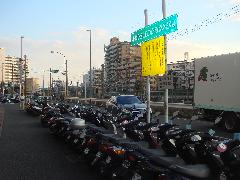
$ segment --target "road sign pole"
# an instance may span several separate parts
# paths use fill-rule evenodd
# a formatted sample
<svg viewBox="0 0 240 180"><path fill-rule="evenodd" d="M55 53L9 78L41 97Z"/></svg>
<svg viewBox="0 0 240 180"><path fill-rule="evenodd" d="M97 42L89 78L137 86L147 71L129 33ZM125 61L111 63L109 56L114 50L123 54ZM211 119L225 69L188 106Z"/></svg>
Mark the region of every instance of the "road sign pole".
<svg viewBox="0 0 240 180"><path fill-rule="evenodd" d="M147 89L146 87L147 93L147 123L150 123L150 117L151 119L150 114L150 77L148 74L147 79ZM144 10L145 20L145 26L149 25L148 24L148 14L147 9Z"/></svg>
<svg viewBox="0 0 240 180"><path fill-rule="evenodd" d="M165 89L165 99L164 103L165 109L165 122L167 123L169 122L168 117L168 89ZM165 60L166 70L165 74L167 75L168 68L167 67L167 38L165 34L164 37L164 41L165 45L164 46L165 56ZM166 4L165 0L162 0L162 8L163 18L166 18Z"/></svg>

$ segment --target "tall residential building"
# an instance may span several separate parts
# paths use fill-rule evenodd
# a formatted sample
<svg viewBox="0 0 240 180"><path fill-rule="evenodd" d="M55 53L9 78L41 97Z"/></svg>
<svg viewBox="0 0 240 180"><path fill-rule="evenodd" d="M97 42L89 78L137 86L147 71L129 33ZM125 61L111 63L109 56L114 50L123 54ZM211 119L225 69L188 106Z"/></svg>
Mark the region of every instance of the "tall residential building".
<svg viewBox="0 0 240 180"><path fill-rule="evenodd" d="M125 41L121 43L117 37L114 37L110 39L110 43L109 45L105 47L105 75L106 75L105 79L106 83L105 84L105 88L106 92L110 95L114 94L118 94L122 93L123 94L127 93L134 94L134 92L136 92L138 81L141 81L141 51L140 46L135 46L131 47L129 42Z"/></svg>
<svg viewBox="0 0 240 180"><path fill-rule="evenodd" d="M20 67L22 67L22 85L24 81L25 63L24 61L20 61L18 57L9 56L9 55L5 57L3 66L4 74L4 82L6 83L13 82L15 84L19 84L20 82ZM27 77L29 73L28 68L28 59L26 62L26 69Z"/></svg>
<svg viewBox="0 0 240 180"><path fill-rule="evenodd" d="M97 69L93 68L92 73L92 87L93 95L97 97L100 97L102 92L102 83L105 83L102 81L103 77L102 79L103 72L102 74L102 69Z"/></svg>
<svg viewBox="0 0 240 180"><path fill-rule="evenodd" d="M0 48L0 60L1 74L0 78L1 82L3 81L4 77L4 69L5 55L5 49L4 48Z"/></svg>
<svg viewBox="0 0 240 180"><path fill-rule="evenodd" d="M12 82L15 84L19 84L20 80L20 74L19 70L20 64L19 58L10 56L6 56L8 57L5 57L4 68L4 81L5 83Z"/></svg>
<svg viewBox="0 0 240 180"><path fill-rule="evenodd" d="M104 81L103 80L104 78L103 77L104 73L103 75L103 69L93 68L92 71L92 76L91 74L92 82L92 89L93 97L101 97L102 95L102 89ZM86 90L89 92L86 94L89 94L90 77L90 71L88 71L88 73L83 75L83 82L81 86L84 88L86 84Z"/></svg>
<svg viewBox="0 0 240 180"><path fill-rule="evenodd" d="M182 61L178 61L175 63L167 64L169 73L174 75L174 89L193 89L194 87L194 61L189 61L186 60Z"/></svg>

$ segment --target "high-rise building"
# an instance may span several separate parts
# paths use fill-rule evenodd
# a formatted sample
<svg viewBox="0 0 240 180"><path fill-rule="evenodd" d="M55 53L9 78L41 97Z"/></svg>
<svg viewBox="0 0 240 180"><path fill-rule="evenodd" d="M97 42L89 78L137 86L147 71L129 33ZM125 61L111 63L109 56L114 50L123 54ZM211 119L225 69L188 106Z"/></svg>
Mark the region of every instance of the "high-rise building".
<svg viewBox="0 0 240 180"><path fill-rule="evenodd" d="M19 84L20 82L20 69L22 69L22 83L23 85L25 74L25 61L20 61L20 58L8 55L8 56L5 57L3 66L4 74L4 82L9 83L7 82L12 82L16 84ZM27 77L29 73L28 66L28 60L26 60L26 73Z"/></svg>
<svg viewBox="0 0 240 180"><path fill-rule="evenodd" d="M4 69L5 55L5 49L4 48L0 48L0 62L1 70L1 74L0 79L2 83L4 79Z"/></svg>
<svg viewBox="0 0 240 180"><path fill-rule="evenodd" d="M95 97L99 97L101 96L102 88L102 78L103 72L102 74L102 69L97 69L93 68L92 73L92 88L93 94Z"/></svg>
<svg viewBox="0 0 240 180"><path fill-rule="evenodd" d="M93 68L92 71L92 76L91 74L92 82L92 87L93 97L101 97L102 95L102 89L104 81L103 80L104 78L103 77L104 73L103 75L103 69ZM86 94L89 94L90 76L90 71L88 71L88 73L83 75L83 84L81 86L84 88L86 84L86 90L89 92Z"/></svg>
<svg viewBox="0 0 240 180"><path fill-rule="evenodd" d="M114 37L110 39L110 44L106 46L105 47L105 83L105 88L106 92L110 95L117 94L134 94L138 88L138 81L141 81L141 51L140 46L135 46L131 47L130 42L125 41L121 43L117 37Z"/></svg>
<svg viewBox="0 0 240 180"><path fill-rule="evenodd" d="M20 63L19 58L10 56L6 56L8 57L5 57L4 66L3 65L4 73L4 82L7 83L11 82L15 84L19 84L20 80L20 75L19 68L21 64Z"/></svg>

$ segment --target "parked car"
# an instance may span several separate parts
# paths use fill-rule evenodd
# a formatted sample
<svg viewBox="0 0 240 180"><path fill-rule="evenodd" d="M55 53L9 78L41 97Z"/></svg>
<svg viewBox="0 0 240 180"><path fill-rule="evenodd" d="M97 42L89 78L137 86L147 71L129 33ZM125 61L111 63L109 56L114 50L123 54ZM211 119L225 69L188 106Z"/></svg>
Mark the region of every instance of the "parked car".
<svg viewBox="0 0 240 180"><path fill-rule="evenodd" d="M112 96L106 103L106 106L109 111L116 111L120 109L128 109L140 111L140 112L145 114L147 108L146 104L141 101L137 96L131 95L120 95L116 96Z"/></svg>

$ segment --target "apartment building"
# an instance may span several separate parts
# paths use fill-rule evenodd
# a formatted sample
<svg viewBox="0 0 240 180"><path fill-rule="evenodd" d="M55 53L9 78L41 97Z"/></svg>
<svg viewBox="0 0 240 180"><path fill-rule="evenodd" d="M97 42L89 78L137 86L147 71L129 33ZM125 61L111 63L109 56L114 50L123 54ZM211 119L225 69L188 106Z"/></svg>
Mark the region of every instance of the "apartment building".
<svg viewBox="0 0 240 180"><path fill-rule="evenodd" d="M106 46L105 47L105 79L106 83L105 84L105 88L106 92L110 95L115 94L123 94L128 93L132 94L136 91L137 87L138 81L142 81L141 74L141 51L140 46L135 46L131 47L130 42L125 41L121 43L117 37L114 37L110 39L110 44Z"/></svg>
<svg viewBox="0 0 240 180"><path fill-rule="evenodd" d="M105 83L101 80L103 80L103 76L102 78L103 74L102 69L93 68L92 73L92 89L94 97L100 97L102 93L102 84Z"/></svg>
<svg viewBox="0 0 240 180"><path fill-rule="evenodd" d="M104 73L102 67L101 69L99 68L93 68L92 71L91 80L92 78L92 93L94 97L99 97L99 99L102 95L102 91L104 82ZM86 85L86 88L88 96L89 96L90 91L89 93L90 77L90 71L88 71L88 73L83 75L83 83L81 85L82 88L85 88Z"/></svg>
<svg viewBox="0 0 240 180"><path fill-rule="evenodd" d="M1 70L1 74L0 79L2 83L4 79L4 70L3 72L4 68L5 54L5 49L4 48L0 48L0 62Z"/></svg>
<svg viewBox="0 0 240 180"><path fill-rule="evenodd" d="M174 75L174 89L193 89L194 87L194 61L189 61L186 60L182 61L178 61L175 63L167 64L169 73Z"/></svg>
<svg viewBox="0 0 240 180"><path fill-rule="evenodd" d="M20 80L20 73L19 68L20 70L20 65L21 65L18 57L8 56L6 56L5 59L3 67L4 75L4 81L5 83L12 82L15 84L19 84Z"/></svg>

